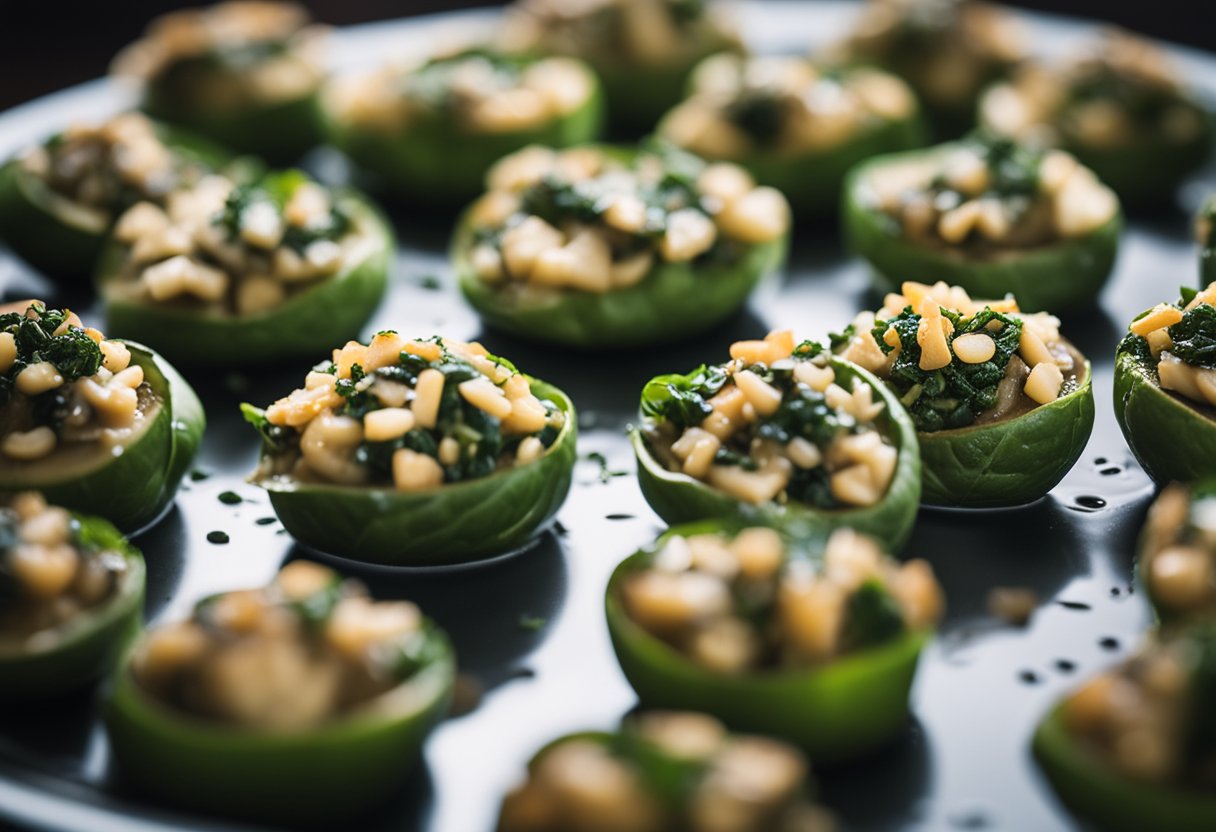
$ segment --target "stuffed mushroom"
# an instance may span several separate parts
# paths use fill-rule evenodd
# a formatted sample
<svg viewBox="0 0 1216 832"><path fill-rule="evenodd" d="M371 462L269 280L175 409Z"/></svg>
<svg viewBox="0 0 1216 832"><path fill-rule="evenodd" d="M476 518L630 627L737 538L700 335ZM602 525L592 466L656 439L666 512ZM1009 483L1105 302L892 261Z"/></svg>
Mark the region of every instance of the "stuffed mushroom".
<svg viewBox="0 0 1216 832"><path fill-rule="evenodd" d="M902 545L912 529L920 496L920 457L912 424L900 403L872 374L849 362L829 357L817 343L797 343L791 331L774 331L761 341L740 341L731 346L731 361L717 365L704 365L685 375L660 375L647 383L641 397L642 424L632 434L642 495L668 524L728 516L774 525L804 539L845 524L875 536L894 549Z"/></svg>
<svg viewBox="0 0 1216 832"><path fill-rule="evenodd" d="M1151 507L1140 540L1138 563L1140 578L1160 619L1167 623L1187 618L1210 616L1216 612L1216 481L1206 479L1192 485L1173 483L1165 488Z"/></svg>
<svg viewBox="0 0 1216 832"><path fill-rule="evenodd" d="M1106 832L1138 832L1149 828L1163 832L1205 832L1216 827L1216 735L1212 716L1216 707L1216 628L1209 620L1183 630L1155 634L1144 648L1125 662L1096 676L1062 701L1045 717L1034 737L1034 753L1057 793L1070 808Z"/></svg>
<svg viewBox="0 0 1216 832"><path fill-rule="evenodd" d="M142 556L104 519L72 514L63 508L49 505L38 492L21 492L0 506L0 671L5 683L0 688L0 700L34 700L70 691L107 674L141 625L146 570Z"/></svg>
<svg viewBox="0 0 1216 832"><path fill-rule="evenodd" d="M1082 453L1093 427L1094 409L1089 362L1059 333L1060 320L1047 313L1022 314L1012 295L1000 301L972 300L964 290L940 282L931 286L907 281L899 294L888 294L878 313L862 312L844 332L831 337L838 354L876 374L905 407L916 425L924 473L923 502L939 506L988 507L1020 505L1040 499L1064 477Z"/></svg>
<svg viewBox="0 0 1216 832"><path fill-rule="evenodd" d="M1175 481L1189 482L1212 474L1216 466L1216 357L1211 345L1216 337L1216 282L1199 291L1183 286L1178 303L1161 303L1134 319L1116 354L1114 401L1116 416L1128 445L1145 471L1159 484Z"/></svg>
<svg viewBox="0 0 1216 832"><path fill-rule="evenodd" d="M924 144L916 97L902 81L875 68L826 70L805 59L790 57L747 58L722 54L708 59L694 71L688 98L668 113L658 127L657 135L708 160L736 162L744 167L761 183L779 188L798 209L817 216L836 211L846 171L858 162L876 154L905 150Z"/></svg>
<svg viewBox="0 0 1216 832"><path fill-rule="evenodd" d="M361 583L304 560L285 565L269 586L228 592L200 600L188 619L151 628L129 652L117 675L105 712L106 729L122 778L141 791L185 808L269 822L336 823L388 798L416 763L424 738L446 712L454 679L454 659L448 639L412 602L372 600Z"/></svg>
<svg viewBox="0 0 1216 832"><path fill-rule="evenodd" d="M221 175L208 176L193 187L171 194L163 207L147 202L136 203L121 216L99 261L97 279L110 331L141 340L183 363L233 365L310 356L328 344L357 336L383 296L394 249L393 232L377 209L355 192L326 188L293 169L239 184Z"/></svg>
<svg viewBox="0 0 1216 832"><path fill-rule="evenodd" d="M633 136L650 132L662 113L682 99L687 80L694 66L702 59L720 51L743 51L734 23L715 0L517 0L509 8L497 43L506 51L526 54L567 56L584 60L592 66L603 83L613 132Z"/></svg>
<svg viewBox="0 0 1216 832"><path fill-rule="evenodd" d="M576 417L572 403L560 390L517 371L510 362L489 354L481 345L440 338L414 340L383 330L366 345L351 341L308 374L302 387L263 410L244 404L246 417L264 437L261 462L251 480L268 491L274 509L287 530L301 542L331 554L362 561L404 566L451 565L498 555L523 546L557 511L569 490L575 457Z"/></svg>
<svg viewBox="0 0 1216 832"><path fill-rule="evenodd" d="M1064 150L1038 151L980 130L961 141L927 150L876 158L859 166L850 175L845 197L843 223L849 245L872 264L881 283L897 288L903 280L931 282L941 279L979 297L1001 297L1013 292L1024 311L1061 311L1093 307L1113 268L1123 223L1118 197Z"/></svg>
<svg viewBox="0 0 1216 832"><path fill-rule="evenodd" d="M838 762L862 756L889 741L907 725L909 693L921 649L944 612L943 594L928 563L920 559L899 563L887 555L877 541L844 527L833 531L825 543L789 543L772 529L709 522L671 529L657 544L626 559L613 574L606 594L609 630L624 673L645 706L696 709L715 715L736 729L784 737L802 746L817 762Z"/></svg>
<svg viewBox="0 0 1216 832"><path fill-rule="evenodd" d="M838 828L831 814L812 803L809 762L797 749L767 737L731 735L719 721L702 714L679 712L647 712L627 719L616 733L575 733L548 744L530 760L526 780L504 797L496 832L665 832L676 829L692 832L721 832L725 830L766 830L770 832L833 832Z"/></svg>
<svg viewBox="0 0 1216 832"><path fill-rule="evenodd" d="M981 123L997 132L1071 152L1130 204L1159 202L1171 198L1178 185L1210 156L1213 134L1210 113L1188 89L1167 55L1149 42L1119 31L1108 31L1091 51L1057 67L1029 64L1006 83L996 85L984 95L980 108Z"/></svg>
<svg viewBox="0 0 1216 832"><path fill-rule="evenodd" d="M107 338L98 330L85 327L74 313L33 302L0 308L0 491L38 489L52 502L83 513L100 515L130 534L156 521L168 508L197 450L205 424L203 410L193 390L163 358L140 344Z"/></svg>
<svg viewBox="0 0 1216 832"><path fill-rule="evenodd" d="M755 287L785 264L791 210L782 194L771 187L758 187L746 171L727 163L708 164L687 153L659 145L636 151L590 146L559 150L533 146L500 160L486 177L489 191L471 206L456 231L451 254L463 293L489 325L531 339L599 349L636 346L670 341L713 328L741 307Z"/></svg>
<svg viewBox="0 0 1216 832"><path fill-rule="evenodd" d="M280 163L293 161L320 140L317 95L325 76L323 53L326 28L311 24L305 7L291 3L237 0L207 7L172 11L152 21L142 38L121 51L111 70L117 76L135 81L141 88L142 109L153 117L187 127L231 147Z"/></svg>
<svg viewBox="0 0 1216 832"><path fill-rule="evenodd" d="M53 276L78 279L91 272L106 235L121 212L140 200L162 205L172 191L189 186L228 161L226 152L202 140L154 123L141 114L127 112L96 123L78 123L40 144L27 148L0 169L0 236L14 251L33 266Z"/></svg>
<svg viewBox="0 0 1216 832"><path fill-rule="evenodd" d="M597 78L586 64L570 58L513 57L481 48L439 56L420 63L391 65L376 71L335 81L323 95L330 140L364 171L380 179L385 191L420 202L465 203L479 193L487 170L501 157L534 143L563 147L597 139L602 117L602 101Z"/></svg>

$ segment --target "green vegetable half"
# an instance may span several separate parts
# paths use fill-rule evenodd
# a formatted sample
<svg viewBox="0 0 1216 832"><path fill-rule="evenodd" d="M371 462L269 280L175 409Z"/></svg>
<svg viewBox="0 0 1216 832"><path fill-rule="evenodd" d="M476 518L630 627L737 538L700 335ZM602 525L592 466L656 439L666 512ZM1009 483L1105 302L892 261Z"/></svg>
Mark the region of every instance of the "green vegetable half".
<svg viewBox="0 0 1216 832"><path fill-rule="evenodd" d="M1127 443L1142 468L1159 485L1172 481L1189 482L1212 474L1216 469L1216 414L1211 407L1192 402L1161 387L1155 366L1150 357L1134 352L1126 338L1116 353L1114 385L1114 405L1115 415Z"/></svg>
<svg viewBox="0 0 1216 832"><path fill-rule="evenodd" d="M889 388L866 370L839 358L831 358L831 364L838 383L850 390L853 378L859 378L874 390L875 401L881 400L886 406L877 421L879 431L893 442L898 451L896 470L885 497L876 505L862 508L820 509L794 502L779 504L772 502L757 506L745 503L689 475L668 470L652 453L642 432L636 428L631 431L631 437L638 465L638 479L643 495L654 511L668 524L677 524L716 518L735 518L747 523L773 526L795 539L804 540L826 535L836 527L847 526L875 537L891 550L896 552L906 542L914 524L921 495L921 455L914 426L899 400Z"/></svg>
<svg viewBox="0 0 1216 832"><path fill-rule="evenodd" d="M425 737L448 710L455 673L455 659L445 634L428 621L429 636L442 644L436 659L398 686L349 715L313 729L290 732L246 730L186 714L163 703L141 689L126 665L117 674L105 712L106 729L123 778L151 797L189 809L270 822L297 822L311 825L332 824L386 799L398 788L416 762Z"/></svg>
<svg viewBox="0 0 1216 832"><path fill-rule="evenodd" d="M1059 796L1069 807L1109 832L1209 832L1216 827L1216 797L1138 782L1123 777L1077 743L1065 728L1062 706L1056 706L1041 723L1033 736L1033 749L1036 757Z"/></svg>
<svg viewBox="0 0 1216 832"><path fill-rule="evenodd" d="M23 260L48 275L84 281L93 269L111 226L118 216L85 209L50 189L41 179L23 168L19 160L12 159L0 167L0 236ZM196 136L160 124L157 132L173 152L211 169L219 168L231 160L230 152Z"/></svg>
<svg viewBox="0 0 1216 832"><path fill-rule="evenodd" d="M970 256L958 247L918 245L905 239L896 221L865 202L866 180L877 168L929 158L942 152L938 149L878 157L859 165L850 171L844 191L842 224L848 246L870 262L881 285L896 292L903 281L909 280L931 284L941 281L964 288L971 297L999 299L1014 293L1023 311L1066 311L1093 307L1114 266L1124 222L1120 211L1102 226L1084 236L1024 250L999 251L982 257Z"/></svg>
<svg viewBox="0 0 1216 832"><path fill-rule="evenodd" d="M116 584L112 596L99 605L83 611L59 629L54 642L24 649L0 647L0 701L32 701L70 691L94 681L109 672L125 649L141 630L146 570L143 556L108 522L99 518L76 515L75 519L91 542L122 555L128 567Z"/></svg>
<svg viewBox="0 0 1216 832"><path fill-rule="evenodd" d="M131 364L141 366L145 380L161 400L160 410L141 435L116 454L103 447L60 464L43 461L8 465L8 471L0 476L0 491L40 490L49 502L80 512L102 516L127 534L134 534L158 520L172 502L180 482L195 457L205 426L204 410L193 389L165 359L141 344L124 341L131 354Z"/></svg>
<svg viewBox="0 0 1216 832"><path fill-rule="evenodd" d="M558 510L569 492L576 455L577 418L573 403L557 388L532 378L530 388L537 398L554 403L567 418L553 445L539 458L523 466L421 492L401 492L390 489L303 483L287 477L268 477L254 482L268 491L273 509L289 533L299 541L318 550L357 561L397 566L428 566L460 564L488 558L523 546Z"/></svg>
<svg viewBox="0 0 1216 832"><path fill-rule="evenodd" d="M1092 431L1095 413L1090 366L1088 362L1077 389L1046 405L1041 405L1022 415L989 424L918 434L924 475L922 502L932 505L974 508L1012 506L1032 502L1042 497L1063 479L1082 454Z"/></svg>
<svg viewBox="0 0 1216 832"><path fill-rule="evenodd" d="M601 61L594 67L601 81L607 105L608 121L612 135L623 138L633 138L651 133L663 115L684 97L693 70L704 58L721 51L741 51L725 41L705 45L703 49L685 59L660 66L633 64L625 62L609 64Z"/></svg>
<svg viewBox="0 0 1216 832"><path fill-rule="evenodd" d="M623 561L612 573L606 593L606 616L612 643L622 670L645 707L702 711L717 717L735 730L780 736L802 746L816 764L838 763L860 757L891 741L908 724L909 694L921 650L929 635L923 632L907 631L888 642L814 668L777 670L743 675L722 675L706 670L632 621L623 607L620 587L627 575L648 565L652 554L641 550ZM716 528L716 524L702 523L669 530L668 534L686 536Z"/></svg>
<svg viewBox="0 0 1216 832"><path fill-rule="evenodd" d="M394 252L394 235L386 219L364 198L352 192L343 192L338 200L359 231L367 236L358 253L341 271L289 296L281 305L261 314L245 315L201 311L188 305L156 303L130 296L130 279L122 273L128 248L114 240L108 241L97 266L97 285L105 307L107 331L149 343L179 363L238 366L312 356L322 347L356 338L383 297Z"/></svg>
<svg viewBox="0 0 1216 832"><path fill-rule="evenodd" d="M239 151L252 153L273 164L288 164L295 161L322 140L319 94L315 92L302 97L272 104L223 111L205 110L173 95L172 90L158 90L154 83L146 90L142 108L151 117L184 127Z"/></svg>
<svg viewBox="0 0 1216 832"><path fill-rule="evenodd" d="M585 104L573 112L532 129L507 133L475 133L442 116L414 121L402 126L400 134L394 135L345 123L330 110L325 111L325 127L329 140L358 166L378 179L384 190L395 196L430 205L437 202L456 205L469 201L482 191L486 172L498 159L532 144L561 148L592 141L598 137L604 116L603 98L597 81Z"/></svg>
<svg viewBox="0 0 1216 832"><path fill-rule="evenodd" d="M1212 114L1203 112L1204 130L1188 142L1181 144L1168 138L1159 130L1149 133L1133 147L1115 148L1095 148L1072 144L1063 146L1115 191L1126 204L1137 207L1157 205L1171 200L1178 187L1192 174L1202 167L1211 155L1213 139Z"/></svg>

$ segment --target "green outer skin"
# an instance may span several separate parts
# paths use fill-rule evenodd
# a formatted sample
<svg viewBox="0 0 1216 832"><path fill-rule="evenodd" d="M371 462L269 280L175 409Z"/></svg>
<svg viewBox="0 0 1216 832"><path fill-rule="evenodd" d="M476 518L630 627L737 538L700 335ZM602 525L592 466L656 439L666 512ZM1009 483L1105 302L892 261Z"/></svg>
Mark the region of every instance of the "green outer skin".
<svg viewBox="0 0 1216 832"><path fill-rule="evenodd" d="M376 176L385 192L427 205L438 203L460 205L476 197L483 190L485 174L500 158L533 144L560 148L592 141L598 138L604 115L603 98L596 80L586 104L573 112L533 129L503 133L472 133L446 119L431 119L403 126L403 134L393 135L344 124L329 112L325 112L327 135L331 142L360 167Z"/></svg>
<svg viewBox="0 0 1216 832"><path fill-rule="evenodd" d="M1060 798L1074 811L1092 821L1107 832L1210 832L1216 828L1216 798L1138 782L1122 777L1075 743L1064 726L1061 706L1056 706L1047 715L1036 730L1033 740L1034 754Z"/></svg>
<svg viewBox="0 0 1216 832"><path fill-rule="evenodd" d="M360 196L349 192L342 197L360 224L369 230L372 240L363 259L291 296L286 302L268 312L244 316L210 313L123 297L114 287L122 280L122 264L129 248L111 239L98 262L96 286L104 302L107 332L144 341L183 365L242 366L313 356L328 345L354 339L377 308L386 288L395 245L391 227L377 209Z"/></svg>
<svg viewBox="0 0 1216 832"><path fill-rule="evenodd" d="M1114 382L1114 405L1115 415L1127 443L1142 468L1159 486L1174 481L1189 482L1211 475L1216 469L1216 426L1211 409L1197 404L1193 405L1160 387L1154 368L1145 366L1129 353L1120 350L1116 355Z"/></svg>
<svg viewBox="0 0 1216 832"><path fill-rule="evenodd" d="M330 824L384 800L397 789L417 760L424 738L449 708L456 663L446 636L436 629L433 636L444 639L444 655L403 684L374 700L360 712L312 730L276 733L246 730L194 718L158 701L140 689L126 665L118 673L104 714L107 733L123 779L154 798L189 809L270 822L293 821L308 825Z"/></svg>
<svg viewBox="0 0 1216 832"><path fill-rule="evenodd" d="M82 612L71 624L53 649L35 653L7 654L0 650L0 702L31 701L71 691L95 680L108 673L141 630L146 568L142 553L128 544L122 552L128 566L114 596L98 607Z"/></svg>
<svg viewBox="0 0 1216 832"><path fill-rule="evenodd" d="M876 155L912 149L924 145L928 135L918 113L902 120L887 121L847 139L835 148L797 155L754 152L740 159L726 159L747 168L759 183L777 188L787 197L801 220L833 216L838 208L847 173L859 163Z"/></svg>
<svg viewBox="0 0 1216 832"><path fill-rule="evenodd" d="M1206 246L1201 248L1200 255L1200 286L1205 287L1213 282L1216 282L1216 246Z"/></svg>
<svg viewBox="0 0 1216 832"><path fill-rule="evenodd" d="M182 478L192 463L205 428L205 414L194 390L167 361L140 343L124 341L131 353L131 363L142 367L147 382L162 399L161 411L142 436L117 457L98 455L97 459L65 476L60 472L53 478L38 475L37 469L22 478L0 481L1 491L41 490L49 503L107 519L126 535L134 534L158 520L172 501Z"/></svg>
<svg viewBox="0 0 1216 832"><path fill-rule="evenodd" d="M841 509L818 509L792 502L785 505L771 503L755 506L740 501L688 475L667 470L650 452L640 430L633 429L631 439L637 461L638 480L644 497L655 512L668 524L677 524L708 519L738 519L744 522L772 526L799 540L825 536L837 527L847 526L875 537L892 551L898 551L908 539L914 525L921 496L921 456L913 423L895 395L886 385L864 369L838 358L831 358L838 381L850 382L855 376L868 384L886 405L885 415L879 418L878 429L892 439L898 450L897 466L887 493L879 503L872 507Z"/></svg>
<svg viewBox="0 0 1216 832"><path fill-rule="evenodd" d="M843 195L842 224L847 246L869 261L884 288L896 290L905 279L932 284L940 280L963 288L973 297L997 299L1013 292L1024 312L1065 311L1095 308L1099 294L1113 270L1124 222L1121 210L1101 227L1081 237L1022 251L1007 252L991 260L972 260L959 248L932 248L907 241L887 216L865 205L864 180L873 169L921 156L924 152L878 157L851 170Z"/></svg>
<svg viewBox="0 0 1216 832"><path fill-rule="evenodd" d="M630 620L619 598L620 584L627 573L643 566L648 553L637 552L618 565L609 582L605 602L609 632L620 666L644 707L703 711L719 718L734 730L781 736L803 747L816 764L838 763L861 757L891 741L908 724L909 696L920 652L929 636L926 632L907 632L886 644L835 660L823 667L801 670L784 670L741 676L717 675L699 666ZM705 532L706 523L692 527L671 529L668 534Z"/></svg>
<svg viewBox="0 0 1216 832"><path fill-rule="evenodd" d="M182 126L234 149L258 155L272 164L285 165L295 161L322 140L319 97L317 92L280 103L228 112L208 112L187 102L181 102L186 109L179 109L174 104L159 99L151 86L146 92L142 108L151 117Z"/></svg>
<svg viewBox="0 0 1216 832"><path fill-rule="evenodd" d="M1092 431L1095 411L1090 366L1086 361L1085 377L1078 389L1049 404L1040 406L1021 416L987 425L918 434L924 473L923 503L930 505L975 508L1014 506L1032 502L1042 497L1063 479L1083 452ZM1028 470L1028 461L1038 467Z"/></svg>
<svg viewBox="0 0 1216 832"><path fill-rule="evenodd" d="M631 348L675 341L713 328L737 310L761 281L783 267L788 249L788 234L779 240L747 248L741 261L732 267L696 265L692 263L662 263L652 268L649 274L634 286L601 294L574 290L556 290L522 303L516 295L506 296L498 289L479 280L469 261L472 232L467 215L458 225L450 253L462 292L486 323L502 331L534 341L560 344L587 349Z"/></svg>
<svg viewBox="0 0 1216 832"><path fill-rule="evenodd" d="M288 532L299 541L324 552L362 562L399 566L453 565L485 559L522 547L558 510L569 492L576 455L577 417L573 404L561 390L533 378L530 389L539 398L552 401L566 414L566 424L544 456L522 468L498 472L486 477L450 484L425 492L405 493L386 488L363 488L299 483L282 476L254 482L267 490L274 510Z"/></svg>
<svg viewBox="0 0 1216 832"><path fill-rule="evenodd" d="M85 283L100 253L109 228L91 228L65 221L55 203L55 196L37 177L23 170L15 158L0 166L0 236L23 259L43 273ZM157 131L166 143L175 149L190 154L209 166L218 167L230 160L231 153L200 138L160 124Z"/></svg>

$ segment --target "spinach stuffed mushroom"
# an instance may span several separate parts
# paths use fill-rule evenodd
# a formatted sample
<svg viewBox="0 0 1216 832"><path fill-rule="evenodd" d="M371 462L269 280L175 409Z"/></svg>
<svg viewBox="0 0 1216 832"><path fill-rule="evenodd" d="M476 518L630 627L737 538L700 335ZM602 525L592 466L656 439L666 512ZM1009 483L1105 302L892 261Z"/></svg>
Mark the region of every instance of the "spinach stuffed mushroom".
<svg viewBox="0 0 1216 832"><path fill-rule="evenodd" d="M727 830L767 830L771 832L833 832L838 828L830 813L812 803L809 762L798 750L771 738L729 734L721 723L707 715L681 712L650 712L628 718L616 732L572 734L548 744L529 761L526 780L504 797L496 832L661 832L676 829L692 832L723 832Z"/></svg>
<svg viewBox="0 0 1216 832"><path fill-rule="evenodd" d="M99 330L84 327L75 314L35 302L0 308L0 490L40 489L50 501L83 513L100 515L130 534L155 521L168 507L197 450L205 422L202 408L193 390L164 359L140 344L106 338Z"/></svg>
<svg viewBox="0 0 1216 832"><path fill-rule="evenodd" d="M559 509L569 489L575 457L576 418L573 405L560 390L525 375L478 345L438 337L414 341L384 330L367 345L351 341L306 376L305 385L263 410L243 405L247 418L264 437L262 460L251 480L265 488L284 527L300 541L326 552L361 561L409 566L462 563L500 554L523 545Z"/></svg>
<svg viewBox="0 0 1216 832"><path fill-rule="evenodd" d="M225 164L228 154L204 141L154 123L141 114L127 112L100 122L75 124L41 144L31 146L0 168L0 237L31 265L51 275L78 279L92 270L106 234L121 212L140 200L163 205L171 191L191 185L212 169Z"/></svg>
<svg viewBox="0 0 1216 832"><path fill-rule="evenodd" d="M897 548L906 540L915 519L920 493L920 458L912 425L899 402L876 378L854 364L831 358L812 342L797 343L791 331L775 331L761 341L740 341L731 346L731 361L718 365L704 365L685 375L660 375L646 384L641 397L642 424L632 434L642 493L656 512L670 524L718 517L736 517L778 526L798 537L814 536L841 525L853 526Z"/></svg>
<svg viewBox="0 0 1216 832"><path fill-rule="evenodd" d="M1015 15L997 5L969 0L871 0L864 5L858 23L846 39L830 47L824 57L835 61L876 65L899 76L912 87L932 121L936 134L947 140L967 130L974 122L975 105L984 87L1005 76L1027 56L1027 36Z"/></svg>
<svg viewBox="0 0 1216 832"><path fill-rule="evenodd" d="M124 781L161 800L195 810L274 822L334 823L384 801L408 774L430 729L446 713L454 677L454 658L447 637L410 602L372 600L363 585L310 562L296 561L284 566L269 586L228 592L200 600L188 619L150 628L130 652L117 674L105 714L107 733Z"/></svg>
<svg viewBox="0 0 1216 832"><path fill-rule="evenodd" d="M1206 479L1192 485L1173 483L1165 488L1151 507L1140 540L1138 566L1140 578L1161 620L1166 623L1216 614L1216 481Z"/></svg>
<svg viewBox="0 0 1216 832"><path fill-rule="evenodd" d="M172 193L163 208L148 202L137 203L121 216L99 261L97 278L110 330L143 341L183 363L241 364L315 355L319 347L356 336L377 306L385 289L394 246L392 232L378 210L355 192L325 188L298 170L266 174L256 180L239 184L221 175L208 176L192 188Z"/></svg>
<svg viewBox="0 0 1216 832"><path fill-rule="evenodd" d="M499 46L510 52L540 55L558 55L582 59L591 65L602 81L613 131L628 135L641 135L651 130L663 112L681 100L690 72L701 59L721 51L741 51L742 47L731 18L715 0L594 0L572 3L562 0L517 0L509 7L499 38Z"/></svg>
<svg viewBox="0 0 1216 832"><path fill-rule="evenodd" d="M1116 416L1127 443L1144 470L1160 485L1175 480L1186 482L1211 475L1216 468L1216 423L1213 416L1216 405L1216 358L1211 345L1216 333L1216 283L1200 291L1183 286L1178 303L1161 303L1134 319L1116 354L1114 401Z"/></svg>
<svg viewBox="0 0 1216 832"><path fill-rule="evenodd" d="M709 164L675 149L657 145L636 152L595 146L556 150L533 145L498 162L487 177L488 192L472 205L457 230L451 251L463 293L489 325L532 339L595 348L636 346L672 340L712 328L741 307L755 286L784 263L790 223L789 204L775 188L758 187L743 169L726 163Z"/></svg>
<svg viewBox="0 0 1216 832"><path fill-rule="evenodd" d="M0 690L1 700L32 700L63 693L95 680L109 671L141 624L145 577L144 560L109 523L99 518L74 515L59 506L50 506L38 492L23 492L12 497L0 509L0 672L5 680Z"/></svg>
<svg viewBox="0 0 1216 832"><path fill-rule="evenodd" d="M657 130L657 135L708 160L738 162L760 182L780 189L798 209L817 215L836 211L846 171L856 163L875 154L905 150L924 143L916 98L902 81L877 69L861 68L827 71L804 59L792 57L745 57L721 55L706 59L693 74L689 96L666 115Z"/></svg>
<svg viewBox="0 0 1216 832"><path fill-rule="evenodd" d="M609 629L621 667L645 706L697 709L721 718L733 728L784 737L804 747L817 762L837 762L858 757L891 740L907 724L909 692L921 648L943 613L943 594L928 563L917 559L901 564L889 557L875 540L846 528L836 529L826 541L811 545L786 543L775 530L707 522L671 529L657 544L628 558L615 570L606 593Z"/></svg>
<svg viewBox="0 0 1216 832"><path fill-rule="evenodd" d="M142 109L153 117L190 128L226 145L278 162L290 162L320 141L317 96L324 77L323 54L326 27L311 25L306 8L292 3L238 0L201 8L176 10L153 20L142 38L121 51L111 68L115 75L135 81L142 90Z"/></svg>
<svg viewBox="0 0 1216 832"><path fill-rule="evenodd" d="M844 333L832 336L837 353L881 377L910 414L917 429L924 474L923 501L934 505L968 507L1011 506L1040 499L1063 478L1082 453L1092 430L1094 411L1089 362L1059 333L1059 320L1047 313L1023 314L1012 296L1000 301L972 300L964 290L940 282L932 286L907 282L899 294L888 294L878 313L862 312Z"/></svg>
<svg viewBox="0 0 1216 832"><path fill-rule="evenodd" d="M958 142L923 151L879 157L861 165L850 174L844 205L844 228L850 245L870 262L884 284L895 288L904 280L931 282L939 279L961 287L973 296L1000 297L1013 292L1024 311L1062 311L1093 306L1113 267L1123 223L1119 202L1115 194L1065 151L1037 151L981 130Z"/></svg>
<svg viewBox="0 0 1216 832"><path fill-rule="evenodd" d="M596 140L603 112L598 80L587 65L570 58L513 57L480 48L439 56L420 63L391 65L371 73L341 79L333 83L323 95L330 139L363 170L380 178L387 191L419 201L466 202L480 192L487 170L501 157L534 143L561 147Z"/></svg>
<svg viewBox="0 0 1216 832"><path fill-rule="evenodd" d="M1180 183L1209 157L1213 138L1210 113L1187 88L1166 54L1147 41L1112 29L1090 51L1054 68L1029 63L1008 82L996 85L985 94L980 107L980 123L1000 133L1067 150L1117 192L1126 204L1158 202L1170 198Z"/></svg>
<svg viewBox="0 0 1216 832"><path fill-rule="evenodd" d="M1164 832L1203 832L1216 826L1216 737L1212 717L1216 696L1216 628L1209 620L1181 630L1158 633L1133 657L1091 679L1057 705L1043 720L1034 737L1034 752L1057 793L1070 808L1106 832L1136 832L1147 828Z"/></svg>

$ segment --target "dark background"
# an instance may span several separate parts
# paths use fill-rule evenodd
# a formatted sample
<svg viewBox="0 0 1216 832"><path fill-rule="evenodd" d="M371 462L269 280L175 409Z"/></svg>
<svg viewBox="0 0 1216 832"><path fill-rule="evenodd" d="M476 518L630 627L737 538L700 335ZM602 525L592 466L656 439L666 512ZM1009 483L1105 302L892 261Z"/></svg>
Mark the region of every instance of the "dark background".
<svg viewBox="0 0 1216 832"><path fill-rule="evenodd" d="M75 0L71 3L42 0L0 0L0 111L45 93L102 75L117 49L137 37L148 20L158 13L177 7L199 5L199 1L163 0ZM1106 20L1153 36L1208 49L1216 49L1216 9L1209 0L1142 0L1138 2L1113 2L1106 0L1030 0L1013 5ZM319 20L338 25L479 5L490 5L484 0L304 0Z"/></svg>

